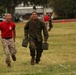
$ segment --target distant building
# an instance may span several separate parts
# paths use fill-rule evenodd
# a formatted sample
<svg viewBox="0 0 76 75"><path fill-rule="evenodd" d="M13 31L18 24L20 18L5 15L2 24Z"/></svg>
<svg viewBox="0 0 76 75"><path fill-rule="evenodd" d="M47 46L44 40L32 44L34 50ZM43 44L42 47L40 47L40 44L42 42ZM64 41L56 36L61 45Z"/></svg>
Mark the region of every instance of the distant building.
<svg viewBox="0 0 76 75"><path fill-rule="evenodd" d="M15 9L15 13L18 13L22 15L29 14L33 12L33 7L32 6L30 7L16 7ZM42 6L38 6L37 5L36 10L38 13L42 13L43 15L43 7ZM49 13L53 12L54 11L50 8L46 8L46 12Z"/></svg>
<svg viewBox="0 0 76 75"><path fill-rule="evenodd" d="M29 18L31 13L34 11L33 6L26 7L28 6L23 7L23 5L20 5L16 7L15 10L15 14L19 14L21 16L25 19L28 19ZM39 15L43 15L44 12L43 7L44 6L36 6L36 10L38 14ZM49 6L49 8L46 8L46 13L52 13L53 12L53 8L52 10Z"/></svg>

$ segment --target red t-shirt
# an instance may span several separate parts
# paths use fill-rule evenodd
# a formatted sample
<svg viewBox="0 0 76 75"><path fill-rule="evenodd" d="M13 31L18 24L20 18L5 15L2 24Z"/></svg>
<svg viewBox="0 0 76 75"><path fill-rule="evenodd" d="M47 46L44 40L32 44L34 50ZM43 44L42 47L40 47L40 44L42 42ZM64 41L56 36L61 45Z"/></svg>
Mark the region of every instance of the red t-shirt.
<svg viewBox="0 0 76 75"><path fill-rule="evenodd" d="M46 14L43 18L44 22L46 22L50 20L49 16L47 15Z"/></svg>
<svg viewBox="0 0 76 75"><path fill-rule="evenodd" d="M5 21L0 23L1 36L1 37L5 38L9 38L12 37L12 30L16 29L15 28L15 24L12 22L8 23Z"/></svg>

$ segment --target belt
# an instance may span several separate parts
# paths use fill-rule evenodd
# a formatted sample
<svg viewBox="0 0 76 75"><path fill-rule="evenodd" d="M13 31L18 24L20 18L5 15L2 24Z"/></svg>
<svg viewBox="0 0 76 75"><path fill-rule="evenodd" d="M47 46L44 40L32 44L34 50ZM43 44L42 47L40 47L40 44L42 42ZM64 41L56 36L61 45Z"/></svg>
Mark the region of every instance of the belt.
<svg viewBox="0 0 76 75"><path fill-rule="evenodd" d="M8 39L6 40L13 38L11 37L6 37L8 38L2 37L4 39Z"/></svg>

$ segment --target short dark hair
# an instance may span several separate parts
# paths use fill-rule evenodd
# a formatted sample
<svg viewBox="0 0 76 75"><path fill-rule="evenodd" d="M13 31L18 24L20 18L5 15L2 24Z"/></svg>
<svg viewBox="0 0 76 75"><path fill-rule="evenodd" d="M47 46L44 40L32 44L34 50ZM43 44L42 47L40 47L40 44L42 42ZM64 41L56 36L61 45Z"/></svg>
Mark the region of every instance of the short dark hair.
<svg viewBox="0 0 76 75"><path fill-rule="evenodd" d="M32 14L34 13L39 14L35 11L33 11Z"/></svg>

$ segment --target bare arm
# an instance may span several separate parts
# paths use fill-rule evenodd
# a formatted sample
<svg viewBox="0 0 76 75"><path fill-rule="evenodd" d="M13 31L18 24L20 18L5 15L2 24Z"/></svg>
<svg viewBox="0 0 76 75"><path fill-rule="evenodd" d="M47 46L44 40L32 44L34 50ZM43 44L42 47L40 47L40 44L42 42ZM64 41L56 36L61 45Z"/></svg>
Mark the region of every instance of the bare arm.
<svg viewBox="0 0 76 75"><path fill-rule="evenodd" d="M13 39L15 43L16 33L15 28L13 31Z"/></svg>

